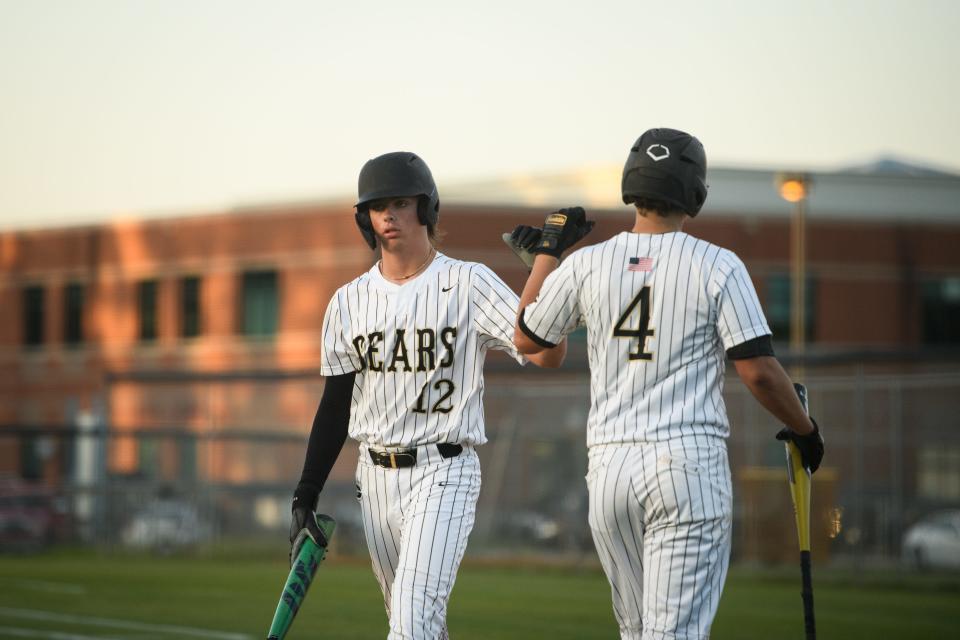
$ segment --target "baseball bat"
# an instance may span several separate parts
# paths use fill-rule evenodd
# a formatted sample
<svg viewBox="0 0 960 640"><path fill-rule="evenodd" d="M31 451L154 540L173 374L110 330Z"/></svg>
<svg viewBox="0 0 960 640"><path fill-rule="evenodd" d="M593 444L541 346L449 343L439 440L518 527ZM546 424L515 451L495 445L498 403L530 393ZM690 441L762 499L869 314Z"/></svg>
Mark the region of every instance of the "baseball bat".
<svg viewBox="0 0 960 640"><path fill-rule="evenodd" d="M310 537L306 537L286 580L266 640L282 640L289 630L297 613L300 608L315 574L326 553L327 547L316 544ZM317 524L326 537L327 541L331 540L336 524L334 519L327 515L315 514Z"/></svg>
<svg viewBox="0 0 960 640"><path fill-rule="evenodd" d="M816 636L811 569L810 544L810 521L811 471L803 465L800 451L792 441L785 441L788 482L793 504L800 551L800 560L802 583L802 597L806 640L815 640ZM794 388L806 413L808 411L807 388L802 384L794 383Z"/></svg>

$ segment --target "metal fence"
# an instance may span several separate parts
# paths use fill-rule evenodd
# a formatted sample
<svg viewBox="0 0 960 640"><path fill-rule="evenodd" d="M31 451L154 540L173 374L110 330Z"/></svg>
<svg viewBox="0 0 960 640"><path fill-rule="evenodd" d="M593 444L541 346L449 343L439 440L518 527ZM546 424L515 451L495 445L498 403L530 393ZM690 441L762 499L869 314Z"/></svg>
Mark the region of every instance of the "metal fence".
<svg viewBox="0 0 960 640"><path fill-rule="evenodd" d="M142 401L170 412L147 421L108 425L88 417L79 427L0 426L0 447L20 454L22 475L44 477L55 491L44 493L33 484L10 480L2 485L2 545L9 548L31 541L30 528L41 526L23 514L25 505L50 502L46 526L71 531L70 538L94 545L166 548L248 538L283 540L288 523L289 500L302 465L308 428L323 383L317 378L270 381L218 381L134 385ZM828 446L824 466L814 479L814 542L817 559L862 566L898 560L905 528L927 513L960 504L960 373L878 375L861 372L843 376L807 375L811 410L822 426ZM549 554L571 558L592 558L592 544L587 523L585 423L590 400L586 374L555 376L525 373L487 376L485 410L489 443L480 449L483 485L470 554ZM735 494L734 561L772 563L795 559L793 524L785 478L783 445L772 438L779 427L736 379L728 379L724 395L732 426L729 447ZM349 440L318 505L340 521L337 552L364 553L353 478L357 450ZM109 386L104 415L123 415L124 390ZM264 424L265 416L284 415L281 424ZM63 539L62 531L47 532L44 539Z"/></svg>
<svg viewBox="0 0 960 640"><path fill-rule="evenodd" d="M940 509L960 506L960 374L868 375L861 370L850 376L806 376L812 412L822 426L828 448L823 468L814 476L813 537L821 558L860 565L899 560L904 530L923 516ZM484 489L478 523L480 537L495 532L505 513L533 511L558 524L555 544L562 547L590 542L586 527L585 450L583 432L589 396L585 379L563 383L537 386L511 384L488 386L487 413L491 442L486 451ZM737 379L729 378L723 393L731 423L729 455L734 484L734 558L741 561L792 562L796 554L791 543L795 538L792 509L786 483L783 445L772 437L781 426L756 401Z"/></svg>

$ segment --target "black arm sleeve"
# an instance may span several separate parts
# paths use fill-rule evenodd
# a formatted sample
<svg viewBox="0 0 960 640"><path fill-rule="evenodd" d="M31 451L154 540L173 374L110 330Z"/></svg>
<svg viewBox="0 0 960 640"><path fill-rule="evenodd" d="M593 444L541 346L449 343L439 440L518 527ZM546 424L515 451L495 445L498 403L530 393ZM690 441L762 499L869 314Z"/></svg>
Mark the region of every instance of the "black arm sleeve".
<svg viewBox="0 0 960 640"><path fill-rule="evenodd" d="M323 393L312 427L301 477L295 493L295 505L305 503L315 509L317 498L345 442L347 435L352 394L356 372L347 374L327 377Z"/></svg>
<svg viewBox="0 0 960 640"><path fill-rule="evenodd" d="M774 356L771 335L767 334L752 339L737 345L731 348L726 351L728 357L732 360L746 359L763 356Z"/></svg>

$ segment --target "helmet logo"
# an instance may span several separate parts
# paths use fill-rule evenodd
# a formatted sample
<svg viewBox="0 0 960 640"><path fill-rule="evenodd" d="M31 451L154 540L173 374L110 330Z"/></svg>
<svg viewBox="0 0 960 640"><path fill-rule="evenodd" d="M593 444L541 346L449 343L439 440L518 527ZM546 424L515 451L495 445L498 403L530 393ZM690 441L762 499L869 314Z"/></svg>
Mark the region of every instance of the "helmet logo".
<svg viewBox="0 0 960 640"><path fill-rule="evenodd" d="M669 148L661 144L652 144L647 148L646 153L650 158L657 162L670 157L670 153Z"/></svg>

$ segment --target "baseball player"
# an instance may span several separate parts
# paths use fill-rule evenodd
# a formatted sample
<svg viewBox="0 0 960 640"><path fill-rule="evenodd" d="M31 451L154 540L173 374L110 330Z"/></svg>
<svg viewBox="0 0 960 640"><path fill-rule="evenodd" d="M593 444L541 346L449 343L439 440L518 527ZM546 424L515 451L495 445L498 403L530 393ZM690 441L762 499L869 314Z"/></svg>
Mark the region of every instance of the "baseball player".
<svg viewBox="0 0 960 640"><path fill-rule="evenodd" d="M591 407L587 426L589 522L599 556L611 586L614 612L623 639L707 638L727 573L731 541L731 484L726 445L729 427L722 394L725 357L730 358L743 381L763 406L788 426L777 438L796 441L812 471L819 466L824 447L816 423L807 417L771 346L771 333L745 267L734 253L682 232L683 223L698 213L707 195L705 152L697 138L671 128L645 131L630 150L622 178L622 200L637 207L634 227L604 242L578 250L557 266L563 239L584 223L583 209L568 209L548 216L543 229L521 226L512 233L514 249L535 254L533 269L521 297L514 342L522 354L533 354L552 347L578 326L586 325L591 376Z"/></svg>
<svg viewBox="0 0 960 640"><path fill-rule="evenodd" d="M412 152L394 152L369 160L360 171L356 223L371 249L381 246L381 258L370 270L337 290L327 308L323 324L322 374L327 380L310 436L302 476L294 494L290 538L295 559L298 535L323 536L309 515L347 436L359 441L360 455L355 477L368 549L389 617L389 639L445 639L447 604L474 520L481 479L476 447L486 442L482 402L484 357L489 349L507 350L522 365L526 359L517 352L512 339L519 298L485 265L451 259L434 248L440 204L436 185L427 164ZM556 347L528 357L541 366L560 366L567 346L559 339Z"/></svg>

